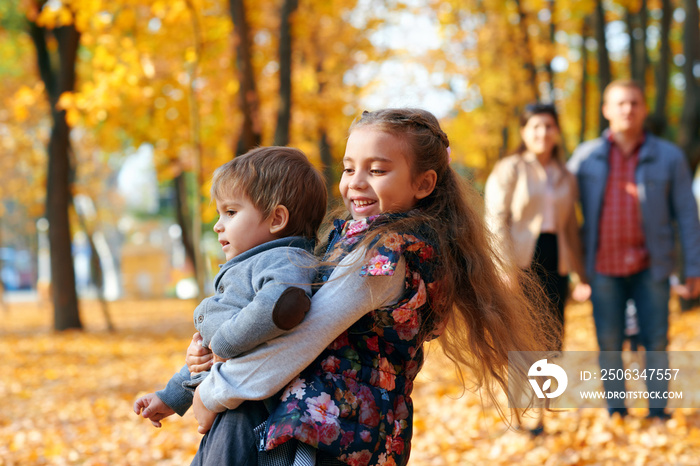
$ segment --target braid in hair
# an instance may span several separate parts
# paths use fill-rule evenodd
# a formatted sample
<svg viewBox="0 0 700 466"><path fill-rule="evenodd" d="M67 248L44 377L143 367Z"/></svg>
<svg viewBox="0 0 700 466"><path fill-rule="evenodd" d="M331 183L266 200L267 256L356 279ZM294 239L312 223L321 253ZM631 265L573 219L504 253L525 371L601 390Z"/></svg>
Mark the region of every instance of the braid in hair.
<svg viewBox="0 0 700 466"><path fill-rule="evenodd" d="M364 111L361 118L352 124L350 131L363 126L373 126L406 140L414 158L410 160L414 175L429 170L435 170L439 177L449 170L449 160L448 149L450 144L448 136L441 129L438 121L433 114L424 110L415 108L395 109L390 108L371 112Z"/></svg>
<svg viewBox="0 0 700 466"><path fill-rule="evenodd" d="M546 308L533 280L508 259L500 256L485 224L482 199L478 192L458 176L449 165L449 140L434 115L423 109L385 109L374 112L366 112L351 126L350 131L366 125L390 133L406 143L406 155L415 177L431 169L438 175L433 192L418 202L408 216L378 227L362 241L367 245L374 236L393 231L408 231L426 226L433 230L439 256L437 275L441 277L439 302L431 302L432 313L448 324L440 339L445 354L461 368L467 368L476 387L484 387L488 396L500 410L502 406L495 395L493 381L507 393L508 351L538 351L553 348L558 334L557 323L541 310ZM527 385L526 373L519 381Z"/></svg>

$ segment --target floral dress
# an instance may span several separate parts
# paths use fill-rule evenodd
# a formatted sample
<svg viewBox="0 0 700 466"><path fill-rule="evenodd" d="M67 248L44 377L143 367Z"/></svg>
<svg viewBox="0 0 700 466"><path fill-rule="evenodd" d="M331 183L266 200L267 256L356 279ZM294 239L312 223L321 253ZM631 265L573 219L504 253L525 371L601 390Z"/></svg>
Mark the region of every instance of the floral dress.
<svg viewBox="0 0 700 466"><path fill-rule="evenodd" d="M413 409L411 397L414 379L424 363L423 343L438 336L443 327L433 314L431 305L437 298L439 285L434 276L437 254L435 247L427 234L397 232L380 235L369 248L359 273L363 276L392 275L401 257L406 259L405 289L398 303L369 312L342 334L303 372L287 386L278 405L268 420L264 449L270 450L294 438L310 445L350 465L402 465L407 463L410 451ZM392 219L385 215L337 224L336 236L326 254L327 259L338 263L374 226Z"/></svg>

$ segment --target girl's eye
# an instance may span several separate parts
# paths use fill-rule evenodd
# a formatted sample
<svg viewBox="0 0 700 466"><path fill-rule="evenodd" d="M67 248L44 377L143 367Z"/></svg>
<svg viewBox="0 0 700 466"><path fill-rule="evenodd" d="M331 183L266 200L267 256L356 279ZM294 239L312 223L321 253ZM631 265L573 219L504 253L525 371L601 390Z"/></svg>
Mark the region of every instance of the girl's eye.
<svg viewBox="0 0 700 466"><path fill-rule="evenodd" d="M344 168L343 171L343 173L347 173L350 174L354 172L354 169L350 168Z"/></svg>
<svg viewBox="0 0 700 466"><path fill-rule="evenodd" d="M226 214L228 217L232 217L238 212L233 210L228 210L227 209Z"/></svg>
<svg viewBox="0 0 700 466"><path fill-rule="evenodd" d="M380 169L372 169L371 168L370 173L378 175L385 174L386 172L386 170Z"/></svg>

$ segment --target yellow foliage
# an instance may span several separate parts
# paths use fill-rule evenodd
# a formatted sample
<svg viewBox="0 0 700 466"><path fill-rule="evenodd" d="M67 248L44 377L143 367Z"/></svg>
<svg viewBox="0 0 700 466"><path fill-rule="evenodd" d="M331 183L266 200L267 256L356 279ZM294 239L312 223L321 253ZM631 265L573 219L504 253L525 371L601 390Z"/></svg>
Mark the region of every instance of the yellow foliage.
<svg viewBox="0 0 700 466"><path fill-rule="evenodd" d="M160 430L133 413L132 404L137 397L161 388L181 366L192 332L191 316L196 302L164 300L143 302L123 301L109 304L117 332L107 334L98 302L82 302L81 313L87 331L55 333L50 330L51 310L46 303L9 304L0 321L0 351L6 355L0 386L0 396L4 401L0 416L0 464L15 465L33 464L176 465L189 464L196 451L201 437L196 431L196 423L191 413L166 418ZM544 435L534 438L525 433L508 430L495 409L477 394L468 391L464 395L450 362L445 359L437 345L429 345L426 363L417 379L413 394L415 421L410 464L415 466L512 465L532 466L568 464L573 465L695 465L700 451L700 420L695 409L678 409L666 424L652 423L642 418L646 409L634 407L626 420L610 420L605 409L568 410L546 414ZM595 351L595 337L590 304L567 306L565 350ZM699 351L700 309L682 314L674 307L671 316L671 350ZM525 427L533 426L536 419L526 419Z"/></svg>
<svg viewBox="0 0 700 466"><path fill-rule="evenodd" d="M53 2L45 3L36 20L37 25L50 29L51 29L72 24L73 20L73 15L70 9L64 4L58 1L58 8L54 7L55 3Z"/></svg>

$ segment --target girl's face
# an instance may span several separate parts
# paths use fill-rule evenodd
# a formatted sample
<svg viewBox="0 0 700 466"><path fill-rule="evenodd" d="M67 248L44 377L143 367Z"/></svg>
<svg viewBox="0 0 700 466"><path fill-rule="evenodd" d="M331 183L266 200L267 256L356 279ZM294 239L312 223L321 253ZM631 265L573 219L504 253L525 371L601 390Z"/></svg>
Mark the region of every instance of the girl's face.
<svg viewBox="0 0 700 466"><path fill-rule="evenodd" d="M404 212L413 208L418 200L430 194L434 188L433 171L431 170L414 178L406 155L407 145L398 137L371 126L364 126L353 130L348 139L343 164L344 168L339 187L346 207L355 220L387 212ZM431 178L425 183L426 174Z"/></svg>
<svg viewBox="0 0 700 466"><path fill-rule="evenodd" d="M550 154L559 139L560 132L555 120L552 115L545 113L536 114L529 118L525 126L521 128L521 136L526 149L536 155L545 154Z"/></svg>

